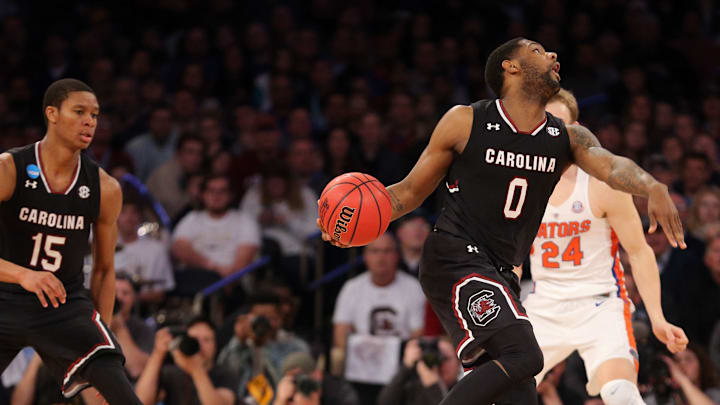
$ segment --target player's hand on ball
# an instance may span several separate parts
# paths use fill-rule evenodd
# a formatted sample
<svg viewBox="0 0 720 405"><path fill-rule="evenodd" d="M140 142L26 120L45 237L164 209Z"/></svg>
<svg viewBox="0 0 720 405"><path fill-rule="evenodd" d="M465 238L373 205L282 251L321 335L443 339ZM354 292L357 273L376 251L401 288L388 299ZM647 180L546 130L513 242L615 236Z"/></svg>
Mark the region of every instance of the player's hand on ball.
<svg viewBox="0 0 720 405"><path fill-rule="evenodd" d="M321 218L317 218L316 223L318 227L321 231L322 233L322 237L323 241L329 242L331 244L337 247L344 248L348 248L352 246L342 244L338 241L332 238L325 230L322 226L320 219Z"/></svg>
<svg viewBox="0 0 720 405"><path fill-rule="evenodd" d="M683 227L677 209L668 192L668 188L663 184L659 184L650 191L648 198L648 213L650 221L649 233L655 233L659 222L670 244L674 247L686 248Z"/></svg>
<svg viewBox="0 0 720 405"><path fill-rule="evenodd" d="M50 272L44 271L37 271L27 270L22 275L19 284L26 290L36 294L43 307L48 308L48 300L55 309L66 302L66 291L61 281Z"/></svg>
<svg viewBox="0 0 720 405"><path fill-rule="evenodd" d="M688 339L682 328L676 326L671 324L666 321L652 323L653 334L663 343L664 343L669 351L674 354L685 350L688 343Z"/></svg>

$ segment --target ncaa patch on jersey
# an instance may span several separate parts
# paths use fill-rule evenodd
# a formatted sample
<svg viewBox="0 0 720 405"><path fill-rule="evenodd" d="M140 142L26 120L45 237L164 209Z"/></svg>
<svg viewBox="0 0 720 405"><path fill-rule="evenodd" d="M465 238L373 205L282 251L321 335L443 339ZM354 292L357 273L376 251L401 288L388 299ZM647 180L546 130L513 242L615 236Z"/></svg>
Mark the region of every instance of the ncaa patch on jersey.
<svg viewBox="0 0 720 405"><path fill-rule="evenodd" d="M574 201L572 205L572 211L575 213L581 213L583 210L583 205L581 201Z"/></svg>
<svg viewBox="0 0 720 405"><path fill-rule="evenodd" d="M38 166L34 164L30 164L26 166L26 170L27 174L31 179L35 179L39 177L40 175L40 170Z"/></svg>
<svg viewBox="0 0 720 405"><path fill-rule="evenodd" d="M560 135L560 129L555 127L547 127L547 131L551 136L556 137Z"/></svg>

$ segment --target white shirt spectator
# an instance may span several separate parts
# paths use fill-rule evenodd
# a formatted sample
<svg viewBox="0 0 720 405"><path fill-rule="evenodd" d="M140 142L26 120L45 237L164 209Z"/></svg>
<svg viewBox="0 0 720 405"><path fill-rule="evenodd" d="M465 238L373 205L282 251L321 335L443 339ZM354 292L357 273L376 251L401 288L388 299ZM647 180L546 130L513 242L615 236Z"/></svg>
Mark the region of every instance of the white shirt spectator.
<svg viewBox="0 0 720 405"><path fill-rule="evenodd" d="M221 265L228 266L233 264L238 246L243 245L260 246L261 242L260 230L256 220L247 215L231 209L222 218L213 218L205 211L194 211L189 213L179 222L172 236L173 240L182 239L190 241L194 249L208 257L212 257L213 261Z"/></svg>
<svg viewBox="0 0 720 405"><path fill-rule="evenodd" d="M415 278L398 270L394 281L386 286L380 287L372 283L368 271L347 281L342 288L337 300L333 320L334 324L341 323L352 324L355 333L370 335L394 335L406 339L410 337L412 333L423 328L424 318L425 298L419 283Z"/></svg>
<svg viewBox="0 0 720 405"><path fill-rule="evenodd" d="M317 231L316 221L317 217L317 197L310 187L304 186L300 190L304 209L297 211L292 210L286 201L280 201L272 204L272 210L275 215L285 218L287 222L283 225L276 225L266 226L262 228L263 235L278 242L284 255L300 255L303 249L305 237ZM257 219L264 210L261 201L261 186L258 184L247 190L240 204L240 211Z"/></svg>
<svg viewBox="0 0 720 405"><path fill-rule="evenodd" d="M118 272L123 271L127 273L132 277L136 277L143 281L150 281L154 280L160 282L149 285L148 289L170 291L175 287L175 283L172 266L169 259L168 250L165 244L158 240L151 238L141 238L131 242L120 242L121 249L117 250L115 256L115 267Z"/></svg>

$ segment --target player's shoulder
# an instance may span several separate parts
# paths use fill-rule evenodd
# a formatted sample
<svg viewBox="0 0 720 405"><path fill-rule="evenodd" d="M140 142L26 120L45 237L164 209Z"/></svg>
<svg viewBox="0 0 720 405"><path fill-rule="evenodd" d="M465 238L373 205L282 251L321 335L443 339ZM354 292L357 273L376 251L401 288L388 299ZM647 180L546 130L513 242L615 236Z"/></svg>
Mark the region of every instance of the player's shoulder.
<svg viewBox="0 0 720 405"><path fill-rule="evenodd" d="M107 196L109 198L118 198L122 201L122 189L119 182L115 178L110 175L102 168L98 167L98 172L101 190L103 197Z"/></svg>

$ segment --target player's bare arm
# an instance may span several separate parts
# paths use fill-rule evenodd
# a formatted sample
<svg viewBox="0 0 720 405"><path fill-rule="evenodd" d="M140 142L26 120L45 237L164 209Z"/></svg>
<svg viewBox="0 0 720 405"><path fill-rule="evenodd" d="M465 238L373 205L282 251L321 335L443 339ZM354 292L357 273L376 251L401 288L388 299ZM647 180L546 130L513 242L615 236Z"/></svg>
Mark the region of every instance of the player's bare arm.
<svg viewBox="0 0 720 405"><path fill-rule="evenodd" d="M95 307L108 325L111 321L115 297L115 282L114 255L117 238L117 219L120 213L122 205L122 193L119 183L100 168L100 188L101 192L100 211L98 218L93 227L93 244L92 248L93 260L93 266L90 283L91 296Z"/></svg>
<svg viewBox="0 0 720 405"><path fill-rule="evenodd" d="M43 271L34 271L15 264L6 260L0 259L0 282L5 282L19 284L26 290L30 292L35 293L43 307L48 307L48 303L56 308L66 300L66 291L61 281L54 276L51 272ZM9 153L4 153L0 155L0 203L9 200L12 196L14 192L16 180L16 170L13 158Z"/></svg>
<svg viewBox="0 0 720 405"><path fill-rule="evenodd" d="M624 249L628 254L632 269L633 276L651 321L653 332L658 339L665 344L670 351L674 353L684 350L688 342L686 335L682 329L667 322L664 316L661 304L661 286L657 264L653 251L647 243L643 232L640 218L629 194L612 189L606 184L596 179L591 179L591 198L598 202L597 206L602 210Z"/></svg>
<svg viewBox="0 0 720 405"><path fill-rule="evenodd" d="M651 223L650 232L655 232L658 223L662 226L664 233L672 246L686 248L683 229L677 210L669 195L667 186L659 182L630 159L615 155L602 147L594 134L585 127L578 125L567 125L574 162L589 174L603 181L616 190L648 198L648 213Z"/></svg>
<svg viewBox="0 0 720 405"><path fill-rule="evenodd" d="M408 175L401 181L387 187L391 202L392 211L391 220L395 220L418 207L436 188L445 175L456 153L462 153L468 141L473 120L473 107L462 105L457 105L449 110L440 120L433 131L429 143ZM323 229L323 239L337 246L344 247L334 240ZM322 228L318 218L318 227Z"/></svg>

